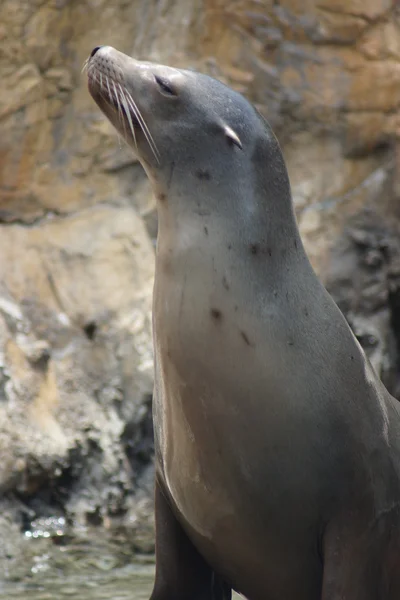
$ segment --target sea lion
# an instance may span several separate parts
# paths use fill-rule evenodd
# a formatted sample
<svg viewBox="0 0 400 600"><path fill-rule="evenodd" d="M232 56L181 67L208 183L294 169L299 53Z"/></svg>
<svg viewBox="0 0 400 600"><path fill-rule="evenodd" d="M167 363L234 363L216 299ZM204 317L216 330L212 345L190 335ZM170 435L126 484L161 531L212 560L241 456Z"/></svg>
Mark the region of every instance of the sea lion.
<svg viewBox="0 0 400 600"><path fill-rule="evenodd" d="M88 87L95 102L135 152L150 179L157 201L159 219L153 313L155 362L154 421L156 452L156 574L152 600L222 600L230 597L233 588L252 600L399 600L400 594L400 407L381 384L340 311L317 278L303 248L295 218L288 175L280 147L267 122L244 97L207 75L135 60L110 47L96 47L87 62Z"/></svg>

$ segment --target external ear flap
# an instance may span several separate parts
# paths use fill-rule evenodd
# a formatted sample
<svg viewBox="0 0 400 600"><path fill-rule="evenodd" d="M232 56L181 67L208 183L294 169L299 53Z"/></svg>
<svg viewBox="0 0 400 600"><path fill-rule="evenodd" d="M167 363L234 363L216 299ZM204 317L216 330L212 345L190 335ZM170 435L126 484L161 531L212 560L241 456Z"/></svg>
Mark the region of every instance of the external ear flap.
<svg viewBox="0 0 400 600"><path fill-rule="evenodd" d="M238 148L243 149L242 144L240 139L234 130L230 127L226 125L223 126L223 127L225 135L230 143L235 144Z"/></svg>

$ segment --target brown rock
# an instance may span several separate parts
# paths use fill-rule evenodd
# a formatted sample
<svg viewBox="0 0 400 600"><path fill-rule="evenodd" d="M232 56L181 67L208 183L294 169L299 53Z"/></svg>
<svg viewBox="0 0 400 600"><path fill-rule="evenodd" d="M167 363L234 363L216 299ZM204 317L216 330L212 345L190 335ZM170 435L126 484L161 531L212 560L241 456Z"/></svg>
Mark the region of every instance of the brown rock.
<svg viewBox="0 0 400 600"><path fill-rule="evenodd" d="M334 0L334 2L327 0L319 0L318 5L319 8L339 15L357 15L369 21L375 20L389 12L393 5L392 0Z"/></svg>
<svg viewBox="0 0 400 600"><path fill-rule="evenodd" d="M346 109L350 111L378 111L385 113L395 110L400 106L400 62L386 60L381 62L366 63L363 68L353 74L348 97L346 104Z"/></svg>
<svg viewBox="0 0 400 600"><path fill-rule="evenodd" d="M153 252L142 222L131 207L121 204L117 206L98 206L65 218L50 217L29 228L21 225L5 225L0 241L2 260L0 266L0 342L2 361L0 365L0 379L3 398L0 407L0 443L3 459L0 469L0 489L8 490L16 486L22 496L28 498L49 482L57 468L68 469L70 452L79 444L83 449L83 456L90 455L89 438L99 448L103 473L99 484L105 485L111 476L127 482L130 476L129 465L124 458L122 435L126 421L134 420L145 395L151 392L152 366L150 315L153 268ZM118 501L121 508L126 499L122 488ZM102 499L94 497L90 501L98 504ZM29 465L33 459L36 465L35 471ZM130 389L124 389L128 380Z"/></svg>
<svg viewBox="0 0 400 600"><path fill-rule="evenodd" d="M343 144L345 153L349 156L359 157L368 155L378 147L386 142L389 138L388 132L385 127L387 120L383 112L364 111L362 112L351 112L346 115L344 130L344 137Z"/></svg>
<svg viewBox="0 0 400 600"><path fill-rule="evenodd" d="M379 24L369 29L363 38L359 47L361 51L368 59L373 60L393 59L397 61L400 57L400 38L399 40L400 31L399 24L395 21L390 21L383 24Z"/></svg>

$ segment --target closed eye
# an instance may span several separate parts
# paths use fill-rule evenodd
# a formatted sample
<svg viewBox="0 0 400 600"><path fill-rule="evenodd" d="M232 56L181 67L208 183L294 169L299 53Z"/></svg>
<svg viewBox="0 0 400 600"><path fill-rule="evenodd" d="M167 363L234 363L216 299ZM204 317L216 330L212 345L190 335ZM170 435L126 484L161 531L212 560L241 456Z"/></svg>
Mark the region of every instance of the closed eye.
<svg viewBox="0 0 400 600"><path fill-rule="evenodd" d="M164 94L172 96L176 96L177 94L176 93L167 80L157 75L155 75L155 80L157 83L159 87Z"/></svg>

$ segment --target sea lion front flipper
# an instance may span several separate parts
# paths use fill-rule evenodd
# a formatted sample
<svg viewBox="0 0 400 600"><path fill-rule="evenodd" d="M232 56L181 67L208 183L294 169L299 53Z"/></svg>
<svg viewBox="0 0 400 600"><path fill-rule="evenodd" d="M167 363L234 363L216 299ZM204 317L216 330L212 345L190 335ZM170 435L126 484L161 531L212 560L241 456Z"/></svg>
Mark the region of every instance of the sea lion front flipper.
<svg viewBox="0 0 400 600"><path fill-rule="evenodd" d="M158 481L156 481L155 490L156 549L156 574L154 587L150 600L230 600L231 596L230 588L219 578L205 561L189 539L181 526L176 519Z"/></svg>

